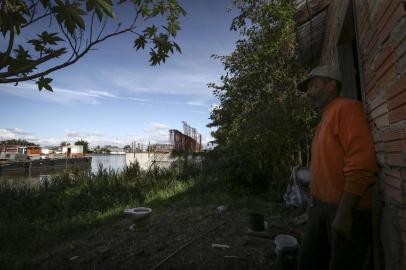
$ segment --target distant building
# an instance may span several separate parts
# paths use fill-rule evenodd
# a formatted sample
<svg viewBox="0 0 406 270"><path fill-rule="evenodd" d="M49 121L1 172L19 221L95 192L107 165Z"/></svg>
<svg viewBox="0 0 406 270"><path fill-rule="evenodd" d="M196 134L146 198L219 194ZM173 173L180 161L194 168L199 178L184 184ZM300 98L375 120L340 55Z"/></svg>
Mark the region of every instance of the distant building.
<svg viewBox="0 0 406 270"><path fill-rule="evenodd" d="M10 159L27 159L25 158L34 159L39 159L41 155L42 148L39 146L31 146L11 145L1 145L0 148L0 153L2 153L1 158Z"/></svg>
<svg viewBox="0 0 406 270"><path fill-rule="evenodd" d="M66 145L68 146L63 146L62 151L63 155L67 157L82 157L83 155L83 145Z"/></svg>

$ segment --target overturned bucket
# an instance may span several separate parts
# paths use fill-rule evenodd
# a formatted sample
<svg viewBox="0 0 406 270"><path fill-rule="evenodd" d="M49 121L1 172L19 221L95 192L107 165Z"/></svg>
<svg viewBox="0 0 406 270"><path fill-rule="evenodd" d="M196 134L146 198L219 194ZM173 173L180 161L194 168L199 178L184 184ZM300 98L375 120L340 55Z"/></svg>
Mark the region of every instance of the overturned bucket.
<svg viewBox="0 0 406 270"><path fill-rule="evenodd" d="M279 267L284 270L296 269L297 265L297 260L299 248L297 239L294 237L290 235L285 234L281 234L276 236L274 241L275 245L275 253L277 254Z"/></svg>

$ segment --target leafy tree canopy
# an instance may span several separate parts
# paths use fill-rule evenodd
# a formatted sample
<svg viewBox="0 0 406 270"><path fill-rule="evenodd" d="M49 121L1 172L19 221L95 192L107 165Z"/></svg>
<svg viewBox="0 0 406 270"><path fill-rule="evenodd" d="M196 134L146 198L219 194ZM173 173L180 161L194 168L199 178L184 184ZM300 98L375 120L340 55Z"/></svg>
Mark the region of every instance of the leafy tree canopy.
<svg viewBox="0 0 406 270"><path fill-rule="evenodd" d="M295 24L293 18L295 11L292 1L277 0L271 1L249 0L250 1L235 0L234 4L240 15L233 19L231 29L240 32L241 39L237 41L235 49L229 56L213 56L223 63L226 73L221 78L221 84L211 84L213 92L220 102L219 106L213 109L209 126L218 128L213 134L219 159L218 166L225 166L218 171L229 179L231 184L238 189L242 186L248 187L253 190L264 191L273 180L280 180L288 174L292 166L301 162L301 158L307 151L313 125L314 113L304 95L296 90L296 84L301 78L301 67L298 66L296 46Z"/></svg>
<svg viewBox="0 0 406 270"><path fill-rule="evenodd" d="M9 139L11 140L6 140L0 141L0 145L2 144L9 145L13 145L30 146L39 146L36 144L25 140L19 139Z"/></svg>
<svg viewBox="0 0 406 270"><path fill-rule="evenodd" d="M114 0L62 0L2 0L0 4L0 30L5 46L0 51L0 83L16 83L31 80L35 81L39 90L45 89L52 92L50 73L74 64L97 45L113 37L127 33L135 36L133 46L136 50L149 48L150 57L149 61L152 66L162 63L175 51L181 52L179 45L173 40L180 29L179 18L187 13L175 0ZM132 17L129 23L123 23L116 15L117 6L125 6L127 10L132 10ZM30 38L22 42L17 41L17 37L25 31L29 33ZM154 24L158 17L165 18L165 23ZM32 29L43 29L36 33ZM49 33L48 29L56 29ZM28 27L32 25L37 25L37 27Z"/></svg>
<svg viewBox="0 0 406 270"><path fill-rule="evenodd" d="M129 145L125 145L123 148L124 150L128 152L129 151L131 151L131 146Z"/></svg>
<svg viewBox="0 0 406 270"><path fill-rule="evenodd" d="M70 145L70 143L65 141L62 141L60 144L61 147Z"/></svg>
<svg viewBox="0 0 406 270"><path fill-rule="evenodd" d="M76 145L82 145L83 147L84 154L85 152L86 154L89 150L89 143L86 141L81 139L81 140L76 141L75 144Z"/></svg>

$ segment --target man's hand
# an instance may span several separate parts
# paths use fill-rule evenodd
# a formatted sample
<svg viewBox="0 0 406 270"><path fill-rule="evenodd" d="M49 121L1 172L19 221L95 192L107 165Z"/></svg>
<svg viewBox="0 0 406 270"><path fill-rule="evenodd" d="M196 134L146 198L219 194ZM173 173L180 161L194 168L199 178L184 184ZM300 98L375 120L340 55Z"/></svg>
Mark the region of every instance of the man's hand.
<svg viewBox="0 0 406 270"><path fill-rule="evenodd" d="M343 212L338 211L332 224L333 235L334 233L336 234L347 239L351 239L351 235L352 225L353 219L351 211L341 211Z"/></svg>
<svg viewBox="0 0 406 270"><path fill-rule="evenodd" d="M348 192L344 192L341 199L335 218L332 224L332 230L333 234L337 234L345 238L350 239L351 237L351 232L353 220L352 212L355 207L361 198L361 197L354 194Z"/></svg>

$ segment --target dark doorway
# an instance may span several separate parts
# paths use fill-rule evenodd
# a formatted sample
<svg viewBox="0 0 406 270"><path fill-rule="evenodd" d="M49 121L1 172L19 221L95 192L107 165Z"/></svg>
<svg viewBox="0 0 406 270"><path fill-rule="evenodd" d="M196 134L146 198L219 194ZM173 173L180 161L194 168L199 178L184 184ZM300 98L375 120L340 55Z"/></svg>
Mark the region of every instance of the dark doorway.
<svg viewBox="0 0 406 270"><path fill-rule="evenodd" d="M354 20L354 14L352 1L349 1L349 4L337 45L337 53L339 66L342 74L341 96L349 98L358 100L362 100L360 77L360 73L358 57L358 52L355 27Z"/></svg>

